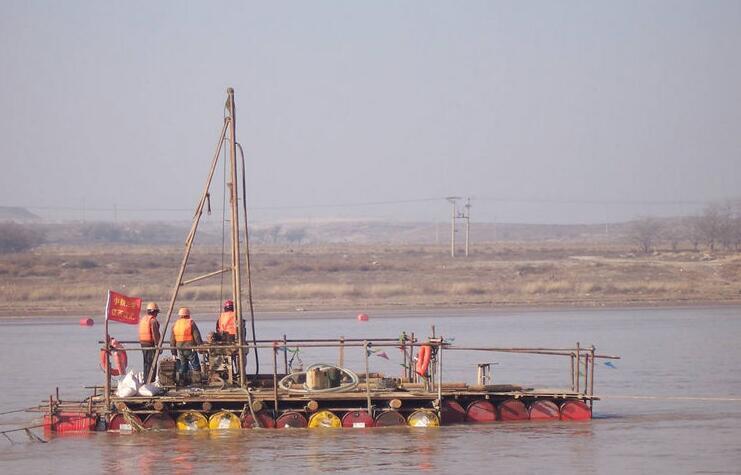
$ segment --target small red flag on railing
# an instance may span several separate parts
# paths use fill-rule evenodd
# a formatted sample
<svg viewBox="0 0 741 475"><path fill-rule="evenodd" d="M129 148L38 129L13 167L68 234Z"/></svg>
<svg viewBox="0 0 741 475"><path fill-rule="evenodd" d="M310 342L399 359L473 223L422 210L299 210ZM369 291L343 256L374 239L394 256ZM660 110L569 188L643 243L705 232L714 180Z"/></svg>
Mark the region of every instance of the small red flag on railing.
<svg viewBox="0 0 741 475"><path fill-rule="evenodd" d="M122 294L109 290L106 308L106 319L128 324L138 324L141 307L142 299L138 297L128 297Z"/></svg>

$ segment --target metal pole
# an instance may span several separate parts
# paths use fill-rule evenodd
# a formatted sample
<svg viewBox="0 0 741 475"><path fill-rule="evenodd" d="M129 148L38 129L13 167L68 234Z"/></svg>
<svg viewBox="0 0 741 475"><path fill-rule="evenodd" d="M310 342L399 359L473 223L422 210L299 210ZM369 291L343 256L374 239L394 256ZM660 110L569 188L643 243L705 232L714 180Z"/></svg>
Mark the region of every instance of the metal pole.
<svg viewBox="0 0 741 475"><path fill-rule="evenodd" d="M591 356L590 379L590 384L589 395L592 396L594 395L594 382L595 360L595 347L592 345L590 349Z"/></svg>
<svg viewBox="0 0 741 475"><path fill-rule="evenodd" d="M365 367L365 378L366 390L367 406L368 414L372 416L372 407L370 391L369 370L368 342L366 341L363 346L364 351Z"/></svg>
<svg viewBox="0 0 741 475"><path fill-rule="evenodd" d="M338 366L342 368L343 366L344 368L344 336L340 336L339 342L340 342L339 352L338 361Z"/></svg>
<svg viewBox="0 0 741 475"><path fill-rule="evenodd" d="M288 362L287 341L287 337L285 333L283 336L284 360L285 375L286 373L287 375L289 371L288 368Z"/></svg>
<svg viewBox="0 0 741 475"><path fill-rule="evenodd" d="M105 313L105 322L104 326L105 338L105 358L106 364L105 373L105 385L104 390L105 398L105 412L109 412L110 406L111 372L110 371L110 352L109 323L108 315L109 311L110 295L110 291L108 289Z"/></svg>
<svg viewBox="0 0 741 475"><path fill-rule="evenodd" d="M236 138L236 115L234 95L234 89L230 87L227 91L228 97L228 108L230 120L229 124L230 132L229 150L230 162L230 178L231 182L230 193L232 264L232 293L235 304L235 312L237 319L237 342L239 346L238 352L239 370L239 381L240 387L245 388L244 348L242 347L244 338L244 328L241 304L241 260L239 236L238 188L237 181Z"/></svg>
<svg viewBox="0 0 741 475"><path fill-rule="evenodd" d="M578 341L576 344L576 368L575 379L576 383L575 390L578 394L580 390L580 382L579 373L581 368L581 364L580 345Z"/></svg>
<svg viewBox="0 0 741 475"><path fill-rule="evenodd" d="M273 383L274 401L275 417L277 418L279 414L278 413L279 408L278 405L278 390L277 367L277 344L274 343L273 348Z"/></svg>
<svg viewBox="0 0 741 475"><path fill-rule="evenodd" d="M149 373L146 378L149 383L154 379L154 373L161 350L179 291L192 247L202 212L206 202L209 188L212 180L219 157L229 121L228 117L224 123L212 162L201 197L196 209L191 228L185 243L186 248L181 263L176 282L170 302L167 317L161 332L161 336L156 348L152 366Z"/></svg>
<svg viewBox="0 0 741 475"><path fill-rule="evenodd" d="M451 257L455 257L455 230L456 208L456 203L454 199L450 199L452 212L451 213Z"/></svg>
<svg viewBox="0 0 741 475"><path fill-rule="evenodd" d="M571 390L574 391L575 385L574 377L575 353L570 354L570 363L571 383Z"/></svg>

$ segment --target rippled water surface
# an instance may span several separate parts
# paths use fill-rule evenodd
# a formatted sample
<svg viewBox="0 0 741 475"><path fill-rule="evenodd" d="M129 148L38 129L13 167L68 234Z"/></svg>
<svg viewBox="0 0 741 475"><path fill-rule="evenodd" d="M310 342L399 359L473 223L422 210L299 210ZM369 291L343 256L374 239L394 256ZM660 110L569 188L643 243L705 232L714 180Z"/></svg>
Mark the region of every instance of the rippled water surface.
<svg viewBox="0 0 741 475"><path fill-rule="evenodd" d="M741 308L596 310L498 313L434 311L398 314L386 313L372 314L369 322L357 322L352 314L332 314L330 318L286 318L258 320L257 329L260 339L290 337L396 337L404 330L427 336L433 323L438 333L460 345L555 347L595 344L599 353L622 355L614 369L603 365L597 367L595 392L605 397L595 405L595 420L581 423L503 423L485 426L461 426L432 429L257 430L228 434L151 433L124 435L105 433L50 438L46 444L32 443L21 433L12 434L13 444L0 438L0 473L60 473L255 472L351 471L364 472L398 472L412 469L450 473L741 473ZM85 384L100 384L102 378L97 359L97 340L101 339L102 325L79 327L75 318L0 321L5 349L0 355L0 413L39 403L59 386L62 399L83 397ZM446 352L443 360L446 379L474 381L476 362L494 362L494 382L565 388L569 382L568 358L478 353ZM373 356L371 370L393 375L400 374L398 350L386 349L391 361ZM305 363L337 361L335 350L312 349L299 353ZM22 413L0 416L1 429L33 423L35 415ZM119 339L134 339L136 328L112 323L110 332ZM346 365L360 370L362 350L347 349ZM195 316L203 332L210 330L216 319ZM272 356L262 355L262 371L272 372ZM131 352L129 361L140 366L140 354Z"/></svg>

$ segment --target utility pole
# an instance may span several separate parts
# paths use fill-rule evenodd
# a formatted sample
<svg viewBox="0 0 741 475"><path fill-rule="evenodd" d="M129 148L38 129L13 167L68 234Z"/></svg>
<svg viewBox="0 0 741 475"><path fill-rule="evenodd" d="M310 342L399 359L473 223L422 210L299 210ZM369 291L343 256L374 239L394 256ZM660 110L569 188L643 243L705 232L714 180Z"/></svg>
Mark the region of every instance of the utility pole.
<svg viewBox="0 0 741 475"><path fill-rule="evenodd" d="M468 257L469 255L470 228L470 210L471 206L470 201L470 196L466 201L465 209L464 213L464 217L466 220L466 225L465 248L465 256Z"/></svg>
<svg viewBox="0 0 741 475"><path fill-rule="evenodd" d="M446 197L446 198L451 204L451 257L455 257L455 240L457 209L457 200L461 199L461 197L454 196Z"/></svg>

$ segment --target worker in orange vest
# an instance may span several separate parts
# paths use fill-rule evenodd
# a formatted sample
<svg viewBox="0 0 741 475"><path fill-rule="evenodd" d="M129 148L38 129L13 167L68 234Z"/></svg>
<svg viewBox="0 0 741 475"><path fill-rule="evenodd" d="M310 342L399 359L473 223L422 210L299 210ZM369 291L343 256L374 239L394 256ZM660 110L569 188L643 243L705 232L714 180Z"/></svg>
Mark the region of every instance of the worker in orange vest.
<svg viewBox="0 0 741 475"><path fill-rule="evenodd" d="M139 320L139 336L140 344L143 349L143 369L144 377L148 378L149 372L153 364L155 355L155 347L160 339L160 326L157 317L160 311L158 305L154 302L150 302L146 308L146 314Z"/></svg>
<svg viewBox="0 0 741 475"><path fill-rule="evenodd" d="M171 338L171 345L176 348L171 350L173 355L178 357L179 362L178 375L177 381L180 385L184 385L190 368L191 372L191 382L196 383L201 383L200 362L197 351L189 349L190 347L203 345L203 343L199 329L191 317L190 309L186 307L181 307L178 312L179 318L173 326Z"/></svg>
<svg viewBox="0 0 741 475"><path fill-rule="evenodd" d="M219 334L221 341L228 342L232 342L236 341L237 330L236 321L236 316L234 310L234 303L231 299L224 301L223 310L218 319L216 326L216 332Z"/></svg>

